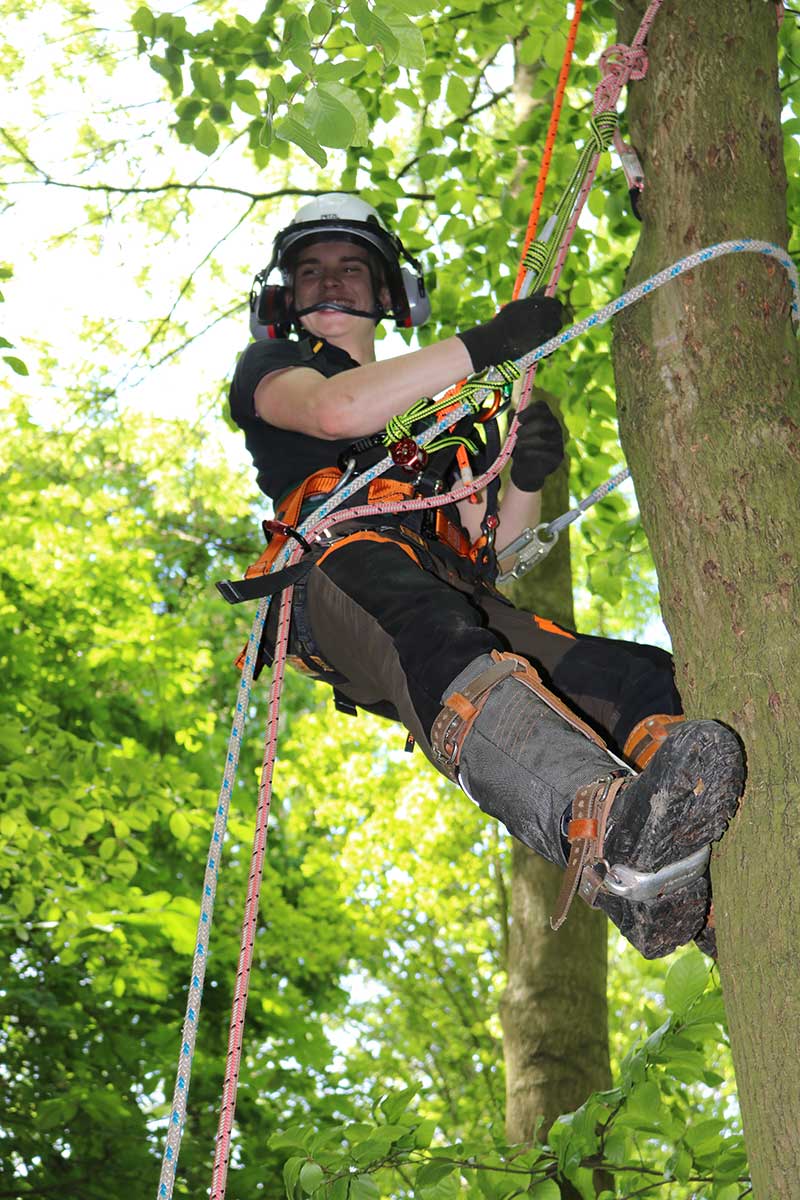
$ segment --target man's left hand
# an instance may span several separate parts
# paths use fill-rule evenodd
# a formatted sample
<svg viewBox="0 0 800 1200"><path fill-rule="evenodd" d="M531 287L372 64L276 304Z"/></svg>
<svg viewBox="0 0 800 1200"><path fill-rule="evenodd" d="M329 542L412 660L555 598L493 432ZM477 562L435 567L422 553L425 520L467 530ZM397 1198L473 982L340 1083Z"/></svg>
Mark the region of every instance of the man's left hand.
<svg viewBox="0 0 800 1200"><path fill-rule="evenodd" d="M513 484L522 492L536 492L541 489L545 480L560 464L564 456L564 441L561 426L544 401L540 400L526 407L519 415L519 425L517 439L512 453L510 477Z"/></svg>

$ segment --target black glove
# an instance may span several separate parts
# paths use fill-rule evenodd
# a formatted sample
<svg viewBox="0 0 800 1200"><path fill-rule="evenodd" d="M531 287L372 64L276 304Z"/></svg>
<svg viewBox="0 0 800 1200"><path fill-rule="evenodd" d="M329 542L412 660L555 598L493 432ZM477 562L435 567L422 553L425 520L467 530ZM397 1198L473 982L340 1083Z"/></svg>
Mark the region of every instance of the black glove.
<svg viewBox="0 0 800 1200"><path fill-rule="evenodd" d="M546 477L558 468L564 456L564 441L561 426L544 401L540 400L527 406L519 415L519 425L517 439L512 453L510 476L512 482L522 492L535 492L540 490Z"/></svg>
<svg viewBox="0 0 800 1200"><path fill-rule="evenodd" d="M479 372L491 365L508 360L514 360L553 337L562 328L563 316L561 303L555 298L537 294L528 298L512 301L488 322L457 334L467 348L475 372Z"/></svg>

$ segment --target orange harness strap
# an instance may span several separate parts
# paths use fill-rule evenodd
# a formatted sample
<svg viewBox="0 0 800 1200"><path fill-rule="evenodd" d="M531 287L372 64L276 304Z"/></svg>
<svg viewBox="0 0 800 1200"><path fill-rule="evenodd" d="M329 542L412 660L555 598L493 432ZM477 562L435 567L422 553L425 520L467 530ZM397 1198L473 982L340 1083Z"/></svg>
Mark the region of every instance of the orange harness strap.
<svg viewBox="0 0 800 1200"><path fill-rule="evenodd" d="M276 520L293 527L297 525L305 500L310 496L329 493L335 488L341 477L341 471L335 468L326 468L310 476L290 493L276 514ZM415 495L413 485L395 480L378 478L368 486L368 503L389 503L410 499ZM245 578L251 578L269 573L280 552L286 544L287 535L277 533L272 535L268 545L256 561L245 571Z"/></svg>

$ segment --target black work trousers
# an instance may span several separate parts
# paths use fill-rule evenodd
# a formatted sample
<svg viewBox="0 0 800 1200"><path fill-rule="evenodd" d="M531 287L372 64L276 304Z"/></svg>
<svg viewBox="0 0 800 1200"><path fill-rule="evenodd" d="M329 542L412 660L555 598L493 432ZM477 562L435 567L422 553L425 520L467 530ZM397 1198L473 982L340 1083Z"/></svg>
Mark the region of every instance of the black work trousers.
<svg viewBox="0 0 800 1200"><path fill-rule="evenodd" d="M322 658L336 674L339 691L360 708L401 720L430 758L430 731L449 685L475 659L492 651L512 651L526 657L539 671L545 683L602 735L613 750L620 751L633 727L648 715L681 713L681 702L674 683L671 655L658 648L620 640L576 634L514 607L491 588L466 582L443 558L389 531L361 530L343 538L321 556L295 594L294 652L301 648L307 658Z"/></svg>

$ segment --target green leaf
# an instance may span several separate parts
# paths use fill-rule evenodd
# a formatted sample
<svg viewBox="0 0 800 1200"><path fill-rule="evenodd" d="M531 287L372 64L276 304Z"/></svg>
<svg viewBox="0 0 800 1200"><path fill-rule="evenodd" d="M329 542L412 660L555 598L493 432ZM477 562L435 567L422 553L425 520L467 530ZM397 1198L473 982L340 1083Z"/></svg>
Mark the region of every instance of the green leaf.
<svg viewBox="0 0 800 1200"><path fill-rule="evenodd" d="M551 34L546 40L541 51L544 62L551 68L557 71L560 67L563 58L565 47L565 39L563 31L559 28Z"/></svg>
<svg viewBox="0 0 800 1200"><path fill-rule="evenodd" d="M49 813L49 823L52 828L58 831L64 830L68 827L70 820L70 815L63 807L56 807Z"/></svg>
<svg viewBox="0 0 800 1200"><path fill-rule="evenodd" d="M193 143L196 148L202 153L207 156L211 155L215 152L219 145L219 136L215 125L209 118L205 118L196 128L194 132Z"/></svg>
<svg viewBox="0 0 800 1200"><path fill-rule="evenodd" d="M211 65L194 62L190 68L190 74L194 85L198 93L207 99L213 99L218 96L222 89L218 73Z"/></svg>
<svg viewBox="0 0 800 1200"><path fill-rule="evenodd" d="M332 13L330 7L325 3L320 2L313 4L308 14L308 20L312 33L319 37L324 36L328 31L330 27L332 19Z"/></svg>
<svg viewBox="0 0 800 1200"><path fill-rule="evenodd" d="M420 1121L414 1132L414 1145L418 1148L426 1148L430 1146L437 1127L437 1121L432 1118L427 1118Z"/></svg>
<svg viewBox="0 0 800 1200"><path fill-rule="evenodd" d="M285 57L302 71L310 71L313 65L310 53L311 39L311 32L304 14L294 11L286 20L284 32L283 53Z"/></svg>
<svg viewBox="0 0 800 1200"><path fill-rule="evenodd" d="M283 1178L285 1193L288 1200L295 1200L295 1186L298 1182L302 1168L308 1161L306 1157L293 1156L288 1159L284 1165L283 1170Z"/></svg>
<svg viewBox="0 0 800 1200"><path fill-rule="evenodd" d="M153 38L155 31L155 20L152 12L145 6L140 6L135 12L131 19L131 27L138 33L149 38Z"/></svg>
<svg viewBox="0 0 800 1200"><path fill-rule="evenodd" d="M177 810L171 814L169 821L169 827L170 831L177 841L183 841L191 834L191 825L185 814L181 810Z"/></svg>
<svg viewBox="0 0 800 1200"><path fill-rule="evenodd" d="M29 371L27 366L22 360L15 356L3 356L5 361L11 369L13 371L20 376L29 376Z"/></svg>
<svg viewBox="0 0 800 1200"><path fill-rule="evenodd" d="M152 55L149 60L151 69L162 76L168 83L173 96L176 98L181 95L183 88L182 74L179 68L162 56Z"/></svg>
<svg viewBox="0 0 800 1200"><path fill-rule="evenodd" d="M354 130L350 144L361 146L368 145L370 137L370 121L368 112L359 94L354 90L336 82L329 82L317 88L320 95L330 98L343 106L352 120L354 126Z"/></svg>
<svg viewBox="0 0 800 1200"><path fill-rule="evenodd" d="M398 41L388 23L370 10L367 0L349 0L349 9L354 23L357 39L367 46L379 46L387 62L393 62L400 49Z"/></svg>
<svg viewBox="0 0 800 1200"><path fill-rule="evenodd" d="M453 74L448 81L446 93L446 99L448 106L457 116L461 116L469 109L471 100L469 88L459 76Z"/></svg>
<svg viewBox="0 0 800 1200"><path fill-rule="evenodd" d="M443 1175L434 1183L420 1187L419 1183L415 1189L415 1196L419 1194L420 1200L456 1200L461 1190L459 1176L455 1173L455 1166L448 1166L447 1173Z"/></svg>
<svg viewBox="0 0 800 1200"><path fill-rule="evenodd" d="M531 1197L531 1200L560 1200L561 1196L561 1192L557 1183L553 1180L548 1179L540 1182L534 1185L527 1194Z"/></svg>
<svg viewBox="0 0 800 1200"><path fill-rule="evenodd" d="M4 337L0 337L0 349L8 348L12 348L13 344Z"/></svg>
<svg viewBox="0 0 800 1200"><path fill-rule="evenodd" d="M431 1187L452 1173L455 1169L455 1164L433 1160L422 1165L418 1170L415 1179L415 1189Z"/></svg>
<svg viewBox="0 0 800 1200"><path fill-rule="evenodd" d="M315 76L318 82L325 82L343 79L350 79L364 71L364 62L360 59L346 59L340 61L324 63L315 69Z"/></svg>
<svg viewBox="0 0 800 1200"><path fill-rule="evenodd" d="M276 124L274 131L277 138L294 143L319 165L324 167L327 163L327 155L306 125L299 120L295 114L299 111L296 105L289 115L285 117Z"/></svg>
<svg viewBox="0 0 800 1200"><path fill-rule="evenodd" d="M345 104L329 90L332 85L322 85L311 90L306 97L303 108L308 127L314 136L321 145L337 148L345 148L352 143L355 132L355 123Z"/></svg>
<svg viewBox="0 0 800 1200"><path fill-rule="evenodd" d="M303 1190L307 1195L311 1195L322 1183L324 1179L324 1173L321 1167L315 1162L307 1161L302 1167L299 1174L299 1181Z"/></svg>
<svg viewBox="0 0 800 1200"><path fill-rule="evenodd" d="M236 104L242 111L250 115L259 115L261 111L261 105L257 95L252 92L247 92L235 91L232 97L232 102Z"/></svg>
<svg viewBox="0 0 800 1200"><path fill-rule="evenodd" d="M664 988L665 1003L670 1010L677 1015L683 1015L705 990L710 973L708 962L697 948L693 948L672 963L667 973Z"/></svg>
<svg viewBox="0 0 800 1200"><path fill-rule="evenodd" d="M383 20L391 31L397 45L396 51L387 54L387 61L413 69L420 69L425 66L427 58L424 39L422 33L408 18L405 13L389 7L380 7L379 18Z"/></svg>
<svg viewBox="0 0 800 1200"><path fill-rule="evenodd" d="M14 906L19 916L24 919L30 915L35 906L35 895L31 887L22 886L15 889L13 896Z"/></svg>
<svg viewBox="0 0 800 1200"><path fill-rule="evenodd" d="M349 1197L350 1195L350 1200L379 1200L380 1194L378 1187L372 1178L366 1175L359 1175L351 1180Z"/></svg>
<svg viewBox="0 0 800 1200"><path fill-rule="evenodd" d="M404 1087L402 1091L390 1093L380 1099L379 1108L390 1124L396 1124L399 1118L408 1110L411 1103L420 1093L418 1087Z"/></svg>

